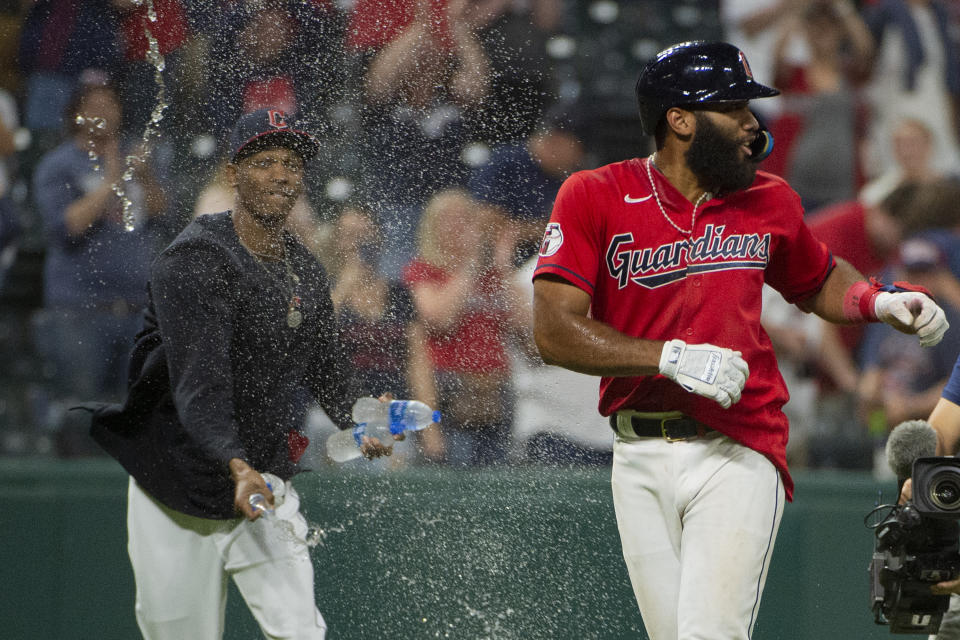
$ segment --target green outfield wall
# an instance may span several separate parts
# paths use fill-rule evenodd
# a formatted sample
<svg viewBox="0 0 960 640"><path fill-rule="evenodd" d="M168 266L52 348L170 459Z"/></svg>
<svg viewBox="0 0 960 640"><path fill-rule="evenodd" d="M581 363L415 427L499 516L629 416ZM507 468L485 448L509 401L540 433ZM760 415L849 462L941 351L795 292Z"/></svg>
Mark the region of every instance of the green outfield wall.
<svg viewBox="0 0 960 640"><path fill-rule="evenodd" d="M317 599L330 627L328 640L450 639L567 640L645 638L620 555L609 489L609 470L515 468L493 471L414 469L372 473L329 468L299 476L296 481L308 519L326 528L325 542L313 549ZM133 581L126 554L125 514L126 474L113 461L38 461L10 459L0 462L0 568L0 637L11 640L102 640L139 638L133 613ZM867 570L873 539L862 523L881 489L888 502L896 489L893 483L878 483L866 474L835 472L797 473L796 502L787 505L754 638L758 640L866 640L890 636L888 628L874 625L869 609ZM227 639L262 637L234 590L227 608Z"/></svg>

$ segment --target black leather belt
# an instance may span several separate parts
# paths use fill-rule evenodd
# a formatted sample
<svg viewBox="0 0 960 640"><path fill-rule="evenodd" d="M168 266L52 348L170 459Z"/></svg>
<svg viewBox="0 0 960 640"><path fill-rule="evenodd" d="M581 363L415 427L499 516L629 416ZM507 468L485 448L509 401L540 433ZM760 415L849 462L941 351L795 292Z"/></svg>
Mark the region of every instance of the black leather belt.
<svg viewBox="0 0 960 640"><path fill-rule="evenodd" d="M609 421L611 426L616 433L621 434L621 429L617 424L621 424L630 432L626 434L638 437L661 437L670 442L699 439L714 431L708 426L687 416L659 418L646 418L634 415L621 417L619 422L617 413L610 415Z"/></svg>

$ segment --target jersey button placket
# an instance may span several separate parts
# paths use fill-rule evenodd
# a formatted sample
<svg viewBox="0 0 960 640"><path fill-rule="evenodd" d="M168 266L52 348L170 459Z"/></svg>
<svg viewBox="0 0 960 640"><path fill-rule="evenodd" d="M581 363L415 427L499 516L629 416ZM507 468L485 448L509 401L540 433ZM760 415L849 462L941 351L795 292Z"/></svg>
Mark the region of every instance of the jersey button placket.
<svg viewBox="0 0 960 640"><path fill-rule="evenodd" d="M680 334L682 338L688 341L694 333L693 325L695 324L696 313L699 307L701 295L701 288L693 286L693 280L700 280L700 276L692 275L688 273L681 282L683 291L682 296L682 312L678 319L678 323L679 327L686 327L680 330ZM684 267L689 269L689 263L685 254L684 259Z"/></svg>
<svg viewBox="0 0 960 640"><path fill-rule="evenodd" d="M684 295L685 299L684 303L685 309L690 309L692 314L702 305L705 292L702 285L703 275L694 275L688 274L684 280Z"/></svg>

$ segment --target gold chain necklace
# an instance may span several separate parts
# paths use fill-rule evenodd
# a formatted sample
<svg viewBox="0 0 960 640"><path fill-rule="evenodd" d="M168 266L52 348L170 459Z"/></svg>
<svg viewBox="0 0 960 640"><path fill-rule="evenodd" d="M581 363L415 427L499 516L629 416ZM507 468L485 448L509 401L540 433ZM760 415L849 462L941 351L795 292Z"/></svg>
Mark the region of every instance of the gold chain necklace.
<svg viewBox="0 0 960 640"><path fill-rule="evenodd" d="M694 204L691 216L691 226L690 230L686 230L677 225L667 214L663 206L654 181L650 167L654 164L654 160L656 153L649 155L646 167L647 174L655 200L661 213L669 224L682 234L687 235L692 235L695 225L695 218L698 207L712 194L705 192L698 198Z"/></svg>
<svg viewBox="0 0 960 640"><path fill-rule="evenodd" d="M295 293L301 279L293 270L289 260L285 241L281 240L283 251L281 257L256 252L249 248L241 240L241 245L248 251L260 267L272 280L274 276L269 272L263 262L264 258L271 261L282 260L285 270L283 282L284 286L284 292L289 299L286 318L286 323L290 328L295 329L299 327L303 320L301 298Z"/></svg>

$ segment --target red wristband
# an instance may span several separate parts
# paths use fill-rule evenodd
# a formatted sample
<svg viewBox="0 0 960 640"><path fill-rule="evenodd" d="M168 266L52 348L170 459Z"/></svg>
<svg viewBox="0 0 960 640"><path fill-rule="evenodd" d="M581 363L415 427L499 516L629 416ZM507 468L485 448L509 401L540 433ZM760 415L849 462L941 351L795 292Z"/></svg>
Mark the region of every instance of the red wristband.
<svg viewBox="0 0 960 640"><path fill-rule="evenodd" d="M879 291L876 287L867 282L859 281L850 286L843 299L843 315L846 320L855 323L878 321L874 307L874 300Z"/></svg>
<svg viewBox="0 0 960 640"><path fill-rule="evenodd" d="M844 296L843 305L843 314L845 319L852 322L879 322L875 309L875 298L882 292L908 292L921 293L933 299L934 297L930 291L921 286L902 281L895 282L891 285L886 285L871 277L869 283L861 281L852 284Z"/></svg>

